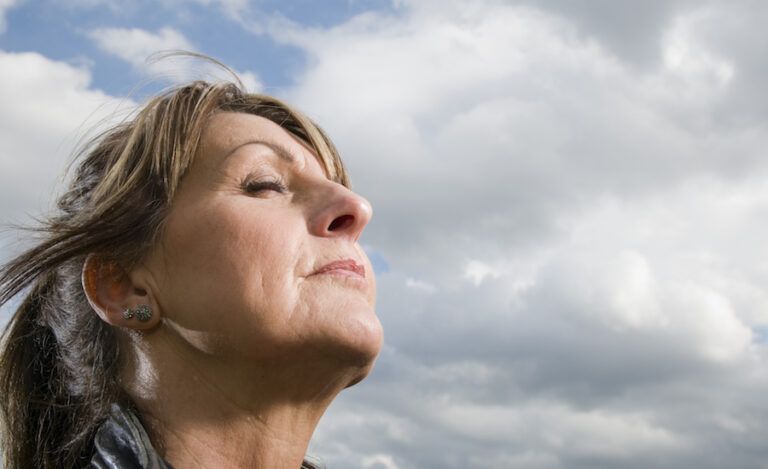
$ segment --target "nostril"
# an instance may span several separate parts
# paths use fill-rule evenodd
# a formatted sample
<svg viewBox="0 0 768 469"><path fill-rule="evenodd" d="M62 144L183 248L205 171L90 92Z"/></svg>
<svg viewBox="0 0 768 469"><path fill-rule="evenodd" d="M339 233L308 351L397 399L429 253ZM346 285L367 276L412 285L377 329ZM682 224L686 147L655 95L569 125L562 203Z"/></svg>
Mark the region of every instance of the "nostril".
<svg viewBox="0 0 768 469"><path fill-rule="evenodd" d="M346 229L354 223L354 217L351 215L341 215L343 216L336 217L331 223L328 227L328 231L332 232Z"/></svg>

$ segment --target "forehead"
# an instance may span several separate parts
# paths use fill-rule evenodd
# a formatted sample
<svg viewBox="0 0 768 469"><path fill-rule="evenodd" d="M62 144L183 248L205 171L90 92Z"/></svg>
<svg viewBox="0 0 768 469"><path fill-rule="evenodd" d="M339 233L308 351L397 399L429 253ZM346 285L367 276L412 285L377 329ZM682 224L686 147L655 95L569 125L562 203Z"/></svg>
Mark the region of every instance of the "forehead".
<svg viewBox="0 0 768 469"><path fill-rule="evenodd" d="M312 150L302 141L269 119L251 114L235 112L217 112L209 118L201 137L198 153L204 155L207 163L218 165L232 153L239 148L250 143L262 143L275 148L277 153L287 153L284 158L298 158L301 165L304 160L314 159L323 166ZM282 148L287 151L281 152Z"/></svg>

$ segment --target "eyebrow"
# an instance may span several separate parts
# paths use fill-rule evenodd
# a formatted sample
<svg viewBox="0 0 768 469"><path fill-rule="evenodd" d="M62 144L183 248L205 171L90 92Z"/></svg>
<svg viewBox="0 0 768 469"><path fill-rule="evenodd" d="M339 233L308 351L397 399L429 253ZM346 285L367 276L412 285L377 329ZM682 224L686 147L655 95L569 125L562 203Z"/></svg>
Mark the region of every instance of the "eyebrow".
<svg viewBox="0 0 768 469"><path fill-rule="evenodd" d="M282 145L278 143L265 141L263 140L252 139L241 143L230 150L224 157L225 160L239 149L247 145L253 144L266 146L270 149L281 159L290 163L294 163L296 159L291 151Z"/></svg>

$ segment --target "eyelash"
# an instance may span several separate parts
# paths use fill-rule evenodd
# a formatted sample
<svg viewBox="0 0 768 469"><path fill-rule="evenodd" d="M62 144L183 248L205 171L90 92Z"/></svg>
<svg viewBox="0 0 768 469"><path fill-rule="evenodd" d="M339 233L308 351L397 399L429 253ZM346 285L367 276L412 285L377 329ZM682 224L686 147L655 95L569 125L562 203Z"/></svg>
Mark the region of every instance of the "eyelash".
<svg viewBox="0 0 768 469"><path fill-rule="evenodd" d="M274 177L261 180L255 180L250 174L241 184L242 188L246 193L253 194L257 194L266 190L271 190L279 193L283 193L287 191L287 187L282 179L278 177Z"/></svg>

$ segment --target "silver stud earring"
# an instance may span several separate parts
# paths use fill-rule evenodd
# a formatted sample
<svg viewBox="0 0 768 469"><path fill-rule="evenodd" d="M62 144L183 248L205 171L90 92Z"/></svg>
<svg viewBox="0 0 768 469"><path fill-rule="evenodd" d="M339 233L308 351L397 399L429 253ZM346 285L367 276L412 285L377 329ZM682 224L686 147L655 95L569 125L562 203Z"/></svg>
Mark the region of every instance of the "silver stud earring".
<svg viewBox="0 0 768 469"><path fill-rule="evenodd" d="M135 316L138 320L142 322L146 322L150 320L152 316L152 312L150 306L143 304L133 308L128 308L124 310L122 314L123 318L127 320L131 319Z"/></svg>
<svg viewBox="0 0 768 469"><path fill-rule="evenodd" d="M142 304L137 307L134 312L139 321L146 322L150 320L152 316L152 312L149 306L145 304Z"/></svg>

